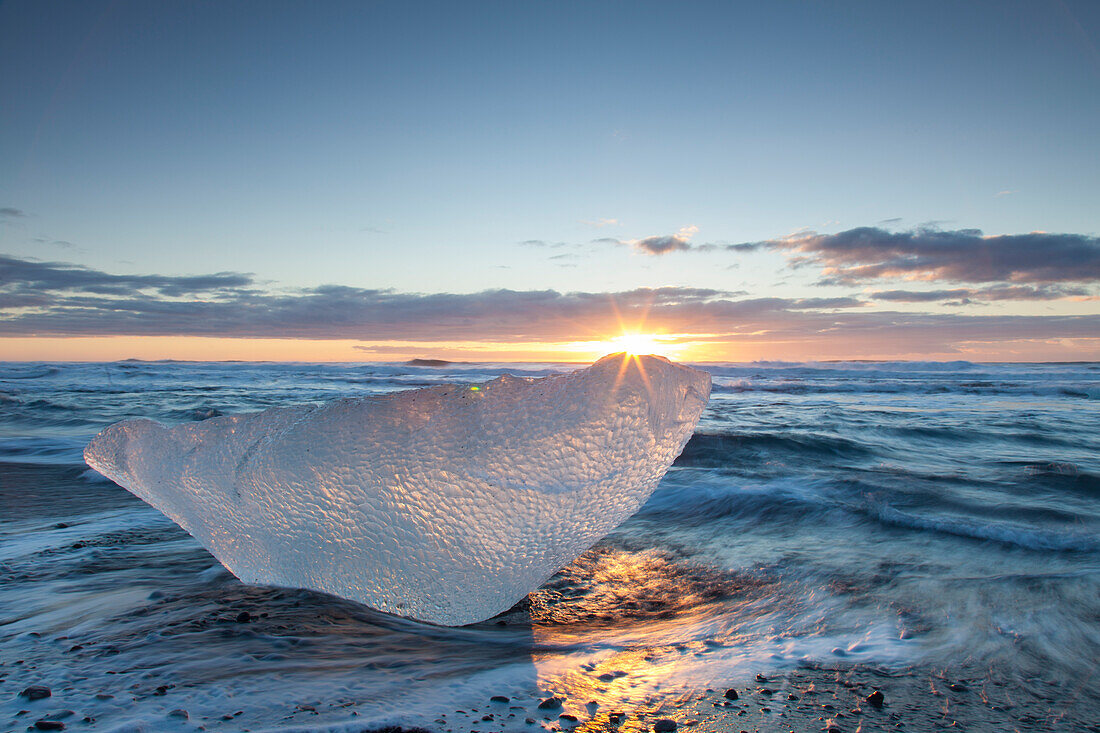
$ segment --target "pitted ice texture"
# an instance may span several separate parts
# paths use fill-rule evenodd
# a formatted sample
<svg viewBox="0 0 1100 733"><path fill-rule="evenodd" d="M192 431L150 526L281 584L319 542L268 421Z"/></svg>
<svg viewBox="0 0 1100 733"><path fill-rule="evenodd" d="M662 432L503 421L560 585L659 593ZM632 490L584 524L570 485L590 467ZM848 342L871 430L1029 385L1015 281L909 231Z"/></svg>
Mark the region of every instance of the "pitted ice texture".
<svg viewBox="0 0 1100 733"><path fill-rule="evenodd" d="M343 399L319 406L287 407L169 427L142 418L107 427L83 452L88 464L170 517L206 547L227 568L245 583L319 590L395 614L449 626L478 622L506 610L634 513L649 496L690 437L710 396L710 375L654 356L609 355L584 370L537 379L504 376L481 385L445 385L378 396Z"/></svg>

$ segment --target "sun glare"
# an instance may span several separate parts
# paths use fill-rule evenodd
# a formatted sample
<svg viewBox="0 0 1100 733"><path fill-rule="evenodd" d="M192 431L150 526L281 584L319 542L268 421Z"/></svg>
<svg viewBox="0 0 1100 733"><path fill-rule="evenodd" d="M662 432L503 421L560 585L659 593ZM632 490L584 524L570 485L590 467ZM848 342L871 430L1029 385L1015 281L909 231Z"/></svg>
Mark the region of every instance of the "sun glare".
<svg viewBox="0 0 1100 733"><path fill-rule="evenodd" d="M647 355L654 354L667 356L668 346L662 343L657 335L652 334L630 333L625 333L617 338L610 341L611 350L615 352L623 351L631 355Z"/></svg>

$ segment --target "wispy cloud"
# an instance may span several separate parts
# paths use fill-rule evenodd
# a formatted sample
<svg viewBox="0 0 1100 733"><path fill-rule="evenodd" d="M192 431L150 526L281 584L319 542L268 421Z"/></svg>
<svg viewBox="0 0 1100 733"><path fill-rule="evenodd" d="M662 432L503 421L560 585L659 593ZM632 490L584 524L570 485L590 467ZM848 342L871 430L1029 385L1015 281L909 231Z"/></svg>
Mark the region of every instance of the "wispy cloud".
<svg viewBox="0 0 1100 733"><path fill-rule="evenodd" d="M23 210L12 207L0 207L0 218L25 218L26 214Z"/></svg>
<svg viewBox="0 0 1100 733"><path fill-rule="evenodd" d="M34 242L40 244L45 244L65 249L73 249L76 245L65 240L51 240L46 238L39 237L31 239Z"/></svg>
<svg viewBox="0 0 1100 733"><path fill-rule="evenodd" d="M617 226L621 223L618 219L610 218L601 218L603 219L589 220L582 220L581 223L594 228L601 228L609 226Z"/></svg>
<svg viewBox="0 0 1100 733"><path fill-rule="evenodd" d="M870 297L875 300L899 302L935 302L953 300L966 303L973 302L1016 300L1046 301L1074 297L1086 297L1090 294L1086 288L1078 287L1016 285L979 288L965 288L930 290L892 290L871 292Z"/></svg>
<svg viewBox="0 0 1100 733"><path fill-rule="evenodd" d="M73 264L30 260L0 255L0 291L10 294L29 293L90 293L123 297L147 297L149 291L165 297L176 297L231 289L235 292L253 283L251 276L242 273L222 272L209 275L188 276L134 275L115 275Z"/></svg>
<svg viewBox="0 0 1100 733"><path fill-rule="evenodd" d="M519 246L549 248L560 248L568 246L567 243L559 241L554 242L538 239L530 239L519 242Z"/></svg>

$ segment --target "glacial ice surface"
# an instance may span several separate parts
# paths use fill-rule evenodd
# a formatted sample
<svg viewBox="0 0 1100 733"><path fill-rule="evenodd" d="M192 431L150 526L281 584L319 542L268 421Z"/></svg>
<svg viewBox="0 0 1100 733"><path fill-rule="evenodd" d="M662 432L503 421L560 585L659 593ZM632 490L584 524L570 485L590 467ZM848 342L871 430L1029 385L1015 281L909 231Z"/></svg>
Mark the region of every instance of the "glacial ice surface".
<svg viewBox="0 0 1100 733"><path fill-rule="evenodd" d="M389 612L447 626L479 622L509 608L635 512L649 496L690 437L710 395L710 375L654 356L609 355L584 370L537 379L504 376L481 385L445 385L384 395L342 399L319 406L284 407L168 427L144 418L117 423L97 435L84 450L86 463L169 516L204 545L225 567L246 583L315 589Z"/></svg>

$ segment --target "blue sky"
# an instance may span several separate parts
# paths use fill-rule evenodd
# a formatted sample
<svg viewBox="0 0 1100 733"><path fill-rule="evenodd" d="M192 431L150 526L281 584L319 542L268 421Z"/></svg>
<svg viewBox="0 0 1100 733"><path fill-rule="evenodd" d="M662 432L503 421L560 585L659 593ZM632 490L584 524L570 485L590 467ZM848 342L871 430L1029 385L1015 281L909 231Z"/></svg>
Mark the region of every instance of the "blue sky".
<svg viewBox="0 0 1100 733"><path fill-rule="evenodd" d="M56 262L114 275L250 273L252 290L287 292L327 285L422 294L475 294L488 289L599 293L675 287L715 290L724 299L858 297L903 286L957 292L974 284L911 271L890 281L821 285L823 265L792 267L791 252L778 247L728 248L808 231L831 234L867 227L893 232L929 229L1016 236L1037 231L1084 236L1083 263L1088 273L1100 223L1100 7L1093 2L974 2L970 3L277 3L5 2L0 7L0 172L0 251L22 262ZM891 302L888 308L950 315L1084 315L1080 339L1094 338L1094 277L1069 282L1067 298ZM638 245L650 237L678 237L688 246L654 256ZM106 329L102 336L145 334L147 330ZM1080 341L1076 351L1100 354L1093 341ZM65 316L59 299L51 314L60 325ZM211 296L162 296L173 302ZM863 311L888 307L872 298ZM32 334L8 323L12 336ZM454 339L478 338L474 327Z"/></svg>

